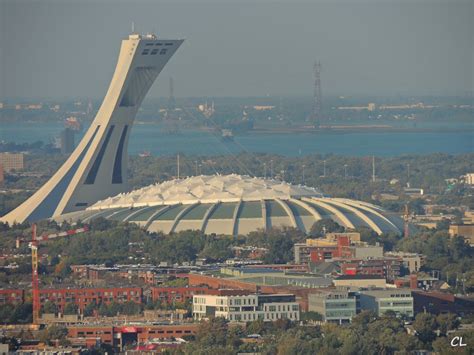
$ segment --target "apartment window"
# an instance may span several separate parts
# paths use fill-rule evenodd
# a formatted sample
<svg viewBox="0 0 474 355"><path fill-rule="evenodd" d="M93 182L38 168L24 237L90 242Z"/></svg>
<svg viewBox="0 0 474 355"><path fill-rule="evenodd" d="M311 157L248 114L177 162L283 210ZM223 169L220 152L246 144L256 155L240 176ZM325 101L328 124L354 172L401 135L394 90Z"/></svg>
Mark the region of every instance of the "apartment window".
<svg viewBox="0 0 474 355"><path fill-rule="evenodd" d="M292 310L294 311L298 311L299 310L299 306L297 305L292 305Z"/></svg>
<svg viewBox="0 0 474 355"><path fill-rule="evenodd" d="M171 46L174 44L172 43L165 43L165 46Z"/></svg>
<svg viewBox="0 0 474 355"><path fill-rule="evenodd" d="M149 54L149 50L148 49L144 49L146 50L143 50L142 55L146 55Z"/></svg>
<svg viewBox="0 0 474 355"><path fill-rule="evenodd" d="M167 49L161 49L160 54L161 55L163 55L167 53Z"/></svg>
<svg viewBox="0 0 474 355"><path fill-rule="evenodd" d="M146 46L153 46L153 43L147 43Z"/></svg>
<svg viewBox="0 0 474 355"><path fill-rule="evenodd" d="M150 54L152 55L156 55L158 53L158 49L153 49Z"/></svg>

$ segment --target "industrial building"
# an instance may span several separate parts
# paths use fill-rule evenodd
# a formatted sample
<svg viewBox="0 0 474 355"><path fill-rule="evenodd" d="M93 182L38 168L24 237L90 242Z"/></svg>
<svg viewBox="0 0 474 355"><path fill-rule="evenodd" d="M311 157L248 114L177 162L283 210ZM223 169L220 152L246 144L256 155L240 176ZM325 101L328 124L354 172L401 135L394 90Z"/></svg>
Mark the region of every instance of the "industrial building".
<svg viewBox="0 0 474 355"><path fill-rule="evenodd" d="M283 227L295 227L307 234L315 222L322 219L331 219L348 229L363 227L370 228L379 234L387 232L401 233L403 222L400 218L389 214L380 207L364 202L340 198L327 197L315 188L291 184L280 181L233 174L229 175L199 176L173 180L148 186L128 193L124 193L99 201L91 206L80 211L63 214L54 218L57 222L81 220L86 223L97 217L127 222L133 222L152 232L172 233L187 230L200 230L207 234L244 235L254 231Z"/></svg>

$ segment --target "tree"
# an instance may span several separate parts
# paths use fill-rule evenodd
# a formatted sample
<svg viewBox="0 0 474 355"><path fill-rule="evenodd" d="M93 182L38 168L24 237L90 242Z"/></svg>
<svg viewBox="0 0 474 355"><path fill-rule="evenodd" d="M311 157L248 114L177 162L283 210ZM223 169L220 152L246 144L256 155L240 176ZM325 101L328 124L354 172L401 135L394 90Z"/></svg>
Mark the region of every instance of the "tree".
<svg viewBox="0 0 474 355"><path fill-rule="evenodd" d="M345 229L337 223L331 219L321 219L314 223L312 227L311 226L310 235L313 237L321 237L328 233L343 232Z"/></svg>
<svg viewBox="0 0 474 355"><path fill-rule="evenodd" d="M54 324L43 330L41 332L39 336L40 341L49 345L53 345L53 341L59 340L60 345L67 345L68 342L66 336L67 338L68 331L66 327L61 325L56 325Z"/></svg>
<svg viewBox="0 0 474 355"><path fill-rule="evenodd" d="M227 333L228 327L227 322L224 318L218 317L216 318L212 318L208 321L201 322L196 334L196 340L204 346L226 346Z"/></svg>
<svg viewBox="0 0 474 355"><path fill-rule="evenodd" d="M440 314L436 317L436 321L440 330L441 334L446 335L447 331L456 329L459 327L460 323L456 315L451 313L447 313L449 314Z"/></svg>
<svg viewBox="0 0 474 355"><path fill-rule="evenodd" d="M308 311L306 312L302 312L301 315L301 320L304 321L323 321L323 317L320 313L313 311Z"/></svg>
<svg viewBox="0 0 474 355"><path fill-rule="evenodd" d="M268 238L268 247L269 251L264 257L264 263L285 263L290 262L293 258L293 251L292 253L293 246L293 242L286 235L278 234L271 234Z"/></svg>
<svg viewBox="0 0 474 355"><path fill-rule="evenodd" d="M57 305L52 302L48 300L48 301L45 302L42 308L42 312L43 314L47 313L46 314L50 313L55 314L59 311L58 310Z"/></svg>
<svg viewBox="0 0 474 355"><path fill-rule="evenodd" d="M94 311L95 310L97 309L97 305L95 301L94 299L94 301L89 303L84 307L83 314L84 316L89 317L93 315Z"/></svg>
<svg viewBox="0 0 474 355"><path fill-rule="evenodd" d="M437 327L436 317L428 313L419 313L416 317L413 323L414 328L417 333L417 336L423 343L428 344L432 342L436 337L436 335L434 331Z"/></svg>
<svg viewBox="0 0 474 355"><path fill-rule="evenodd" d="M70 302L66 304L64 308L64 314L67 315L74 315L78 313L78 308L76 304Z"/></svg>

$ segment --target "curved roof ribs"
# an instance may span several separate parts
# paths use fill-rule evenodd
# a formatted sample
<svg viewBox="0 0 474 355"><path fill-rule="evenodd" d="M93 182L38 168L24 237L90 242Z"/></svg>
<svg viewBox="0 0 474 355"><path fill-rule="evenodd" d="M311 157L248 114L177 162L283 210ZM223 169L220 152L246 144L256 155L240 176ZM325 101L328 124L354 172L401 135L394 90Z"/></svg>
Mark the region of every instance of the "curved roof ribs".
<svg viewBox="0 0 474 355"><path fill-rule="evenodd" d="M328 200L326 199L322 199L311 197L312 198L307 198L303 197L302 200L305 201L316 204L322 208L327 210L331 212L338 217L341 222L346 228L355 229L355 227L353 223L340 211L331 205L321 200Z"/></svg>
<svg viewBox="0 0 474 355"><path fill-rule="evenodd" d="M327 203L334 205L338 207L344 208L354 213L358 218L362 220L366 223L378 234L382 234L383 232L377 224L371 219L366 215L359 210L347 204L331 199L332 200L327 201Z"/></svg>
<svg viewBox="0 0 474 355"><path fill-rule="evenodd" d="M213 212L217 207L220 203L221 202L218 202L213 204L208 208L203 217L201 228L200 227L201 232L205 233L205 230L210 217Z"/></svg>
<svg viewBox="0 0 474 355"><path fill-rule="evenodd" d="M189 211L198 205L199 205L199 203L195 203L186 207L179 212L175 218L171 227L169 233L173 233L179 222L182 217Z"/></svg>
<svg viewBox="0 0 474 355"><path fill-rule="evenodd" d="M344 204L349 205L360 208L361 209L368 212L372 213L380 218L386 222L391 226L399 233L401 232L397 226L386 217L377 210L372 207L371 208L371 204L361 203L353 201L346 199L336 199L334 200L339 200L343 202Z"/></svg>
<svg viewBox="0 0 474 355"><path fill-rule="evenodd" d="M275 201L284 209L290 219L292 226L292 227L297 228L298 226L293 212L289 206L285 202L280 199L277 198Z"/></svg>

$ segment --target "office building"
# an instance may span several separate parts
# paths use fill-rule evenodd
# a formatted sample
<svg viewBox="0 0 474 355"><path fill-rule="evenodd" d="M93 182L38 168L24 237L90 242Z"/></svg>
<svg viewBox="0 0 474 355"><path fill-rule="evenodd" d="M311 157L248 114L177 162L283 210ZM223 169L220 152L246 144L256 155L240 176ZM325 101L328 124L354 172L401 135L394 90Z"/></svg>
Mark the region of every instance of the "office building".
<svg viewBox="0 0 474 355"><path fill-rule="evenodd" d="M61 132L60 141L60 146L61 154L71 154L74 149L74 132L75 131L70 128L66 128Z"/></svg>
<svg viewBox="0 0 474 355"><path fill-rule="evenodd" d="M322 315L325 322L331 322L340 324L345 323L349 323L356 314L357 312L357 304L356 295L348 291L340 290L331 290L326 292L322 291L317 293L312 293L308 295L308 310L316 312Z"/></svg>
<svg viewBox="0 0 474 355"><path fill-rule="evenodd" d="M278 319L288 319L292 321L298 321L300 318L300 307L296 300L295 295L289 294L250 294L244 291L228 290L220 290L220 294L216 295L197 295L193 296L193 316L195 320L207 319L213 317L222 317L232 322L244 322L257 320L270 321L274 321ZM228 291L232 291L230 295Z"/></svg>
<svg viewBox="0 0 474 355"><path fill-rule="evenodd" d="M360 307L364 310L371 310L379 316L381 316L388 311L393 311L399 316L405 316L411 318L414 316L414 302L410 289L400 289L395 289L362 290L360 290Z"/></svg>

